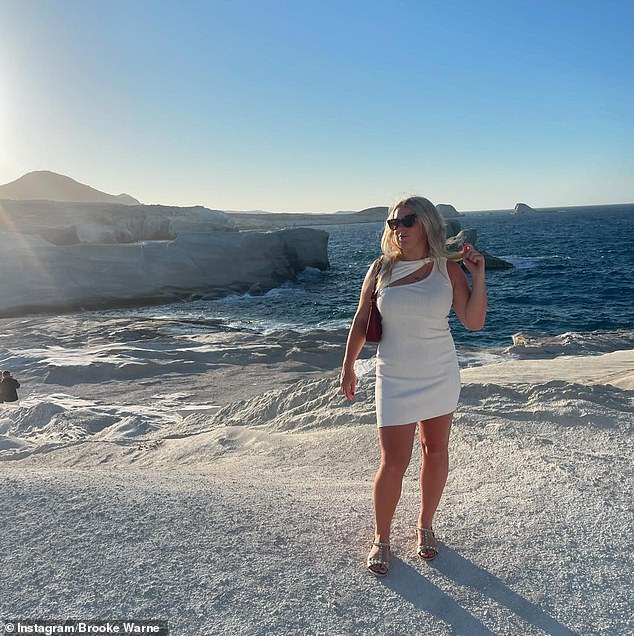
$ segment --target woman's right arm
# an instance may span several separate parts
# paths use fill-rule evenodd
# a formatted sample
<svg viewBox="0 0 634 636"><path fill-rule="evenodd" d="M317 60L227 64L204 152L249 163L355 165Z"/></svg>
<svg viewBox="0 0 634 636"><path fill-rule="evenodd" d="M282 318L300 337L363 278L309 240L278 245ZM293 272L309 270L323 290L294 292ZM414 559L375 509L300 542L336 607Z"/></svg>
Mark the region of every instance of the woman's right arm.
<svg viewBox="0 0 634 636"><path fill-rule="evenodd" d="M365 334L371 307L371 299L375 283L374 262L366 274L362 287L358 306L348 335L340 379L340 387L348 400L353 400L356 382L356 375L354 371L354 364L366 341Z"/></svg>

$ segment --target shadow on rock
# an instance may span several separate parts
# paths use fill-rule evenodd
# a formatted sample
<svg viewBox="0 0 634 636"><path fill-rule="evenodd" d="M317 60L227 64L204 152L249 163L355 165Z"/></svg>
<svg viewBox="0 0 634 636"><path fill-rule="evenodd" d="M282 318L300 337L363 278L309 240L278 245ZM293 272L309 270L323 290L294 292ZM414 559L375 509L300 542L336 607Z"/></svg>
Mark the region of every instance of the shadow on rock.
<svg viewBox="0 0 634 636"><path fill-rule="evenodd" d="M553 636L578 636L578 633L568 628L551 617L539 606L527 600L512 590L500 579L469 561L447 546L443 545L442 556L428 565L458 585L471 588L482 595L486 596L528 623ZM397 558L393 558L391 576L384 580L385 585L418 608L434 615L444 622L450 624L454 633L472 636L489 635L494 633L452 598L427 579L416 569Z"/></svg>

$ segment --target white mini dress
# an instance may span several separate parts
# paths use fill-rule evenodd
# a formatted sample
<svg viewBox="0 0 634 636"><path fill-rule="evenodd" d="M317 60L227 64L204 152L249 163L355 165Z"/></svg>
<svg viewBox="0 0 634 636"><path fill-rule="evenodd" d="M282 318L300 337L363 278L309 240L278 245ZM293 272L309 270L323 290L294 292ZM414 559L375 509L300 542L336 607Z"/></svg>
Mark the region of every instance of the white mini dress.
<svg viewBox="0 0 634 636"><path fill-rule="evenodd" d="M431 273L425 279L412 283L393 286L388 285L422 268L430 259L395 262L389 284L381 288L377 295L377 303L382 319L382 336L377 349L375 394L377 422L379 427L408 424L450 413L456 409L460 392L460 375L455 347L448 323L448 317L453 301L453 288L447 270L447 261L443 258L435 260Z"/></svg>

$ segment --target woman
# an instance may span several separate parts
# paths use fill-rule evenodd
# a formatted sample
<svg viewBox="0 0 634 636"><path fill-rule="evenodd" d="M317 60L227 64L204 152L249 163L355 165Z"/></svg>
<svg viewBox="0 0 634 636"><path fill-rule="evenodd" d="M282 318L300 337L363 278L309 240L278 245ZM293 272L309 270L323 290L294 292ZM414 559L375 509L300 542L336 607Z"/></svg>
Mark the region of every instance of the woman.
<svg viewBox="0 0 634 636"><path fill-rule="evenodd" d="M431 522L444 490L448 472L448 443L452 418L460 393L460 378L455 348L448 324L448 315L452 306L461 323L468 329L479 330L484 324L487 306L484 259L470 244L464 244L462 253L450 254L445 249L445 222L432 203L423 197L407 197L399 201L390 209L381 241L382 256L377 285L377 304L382 317L383 334L377 350L376 365L376 408L381 460L374 482L375 536L367 561L368 570L378 577L388 573L390 526L401 492L402 480L411 457L415 431L418 423L422 454L420 511L416 530L417 554L426 561L432 559L439 553ZM356 379L354 364L364 344L375 279L375 264L368 271L362 286L359 304L348 337L341 376L341 388L349 401L354 397ZM472 276L472 288L462 268L455 261L461 259Z"/></svg>

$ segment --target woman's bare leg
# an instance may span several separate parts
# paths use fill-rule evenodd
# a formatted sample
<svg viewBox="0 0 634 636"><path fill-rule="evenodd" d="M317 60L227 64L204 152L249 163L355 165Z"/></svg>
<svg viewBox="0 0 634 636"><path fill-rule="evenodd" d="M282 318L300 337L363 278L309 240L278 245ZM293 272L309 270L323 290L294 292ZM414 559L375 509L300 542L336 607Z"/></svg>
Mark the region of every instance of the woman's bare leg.
<svg viewBox="0 0 634 636"><path fill-rule="evenodd" d="M375 477L373 489L373 496L375 511L375 541L389 542L391 522L400 497L403 477L411 458L416 423L379 428L378 434L381 451L381 463Z"/></svg>
<svg viewBox="0 0 634 636"><path fill-rule="evenodd" d="M431 529L434 515L441 499L448 474L448 446L453 413L419 422L419 431L422 455L422 462L420 479L421 497L421 504L417 527Z"/></svg>

